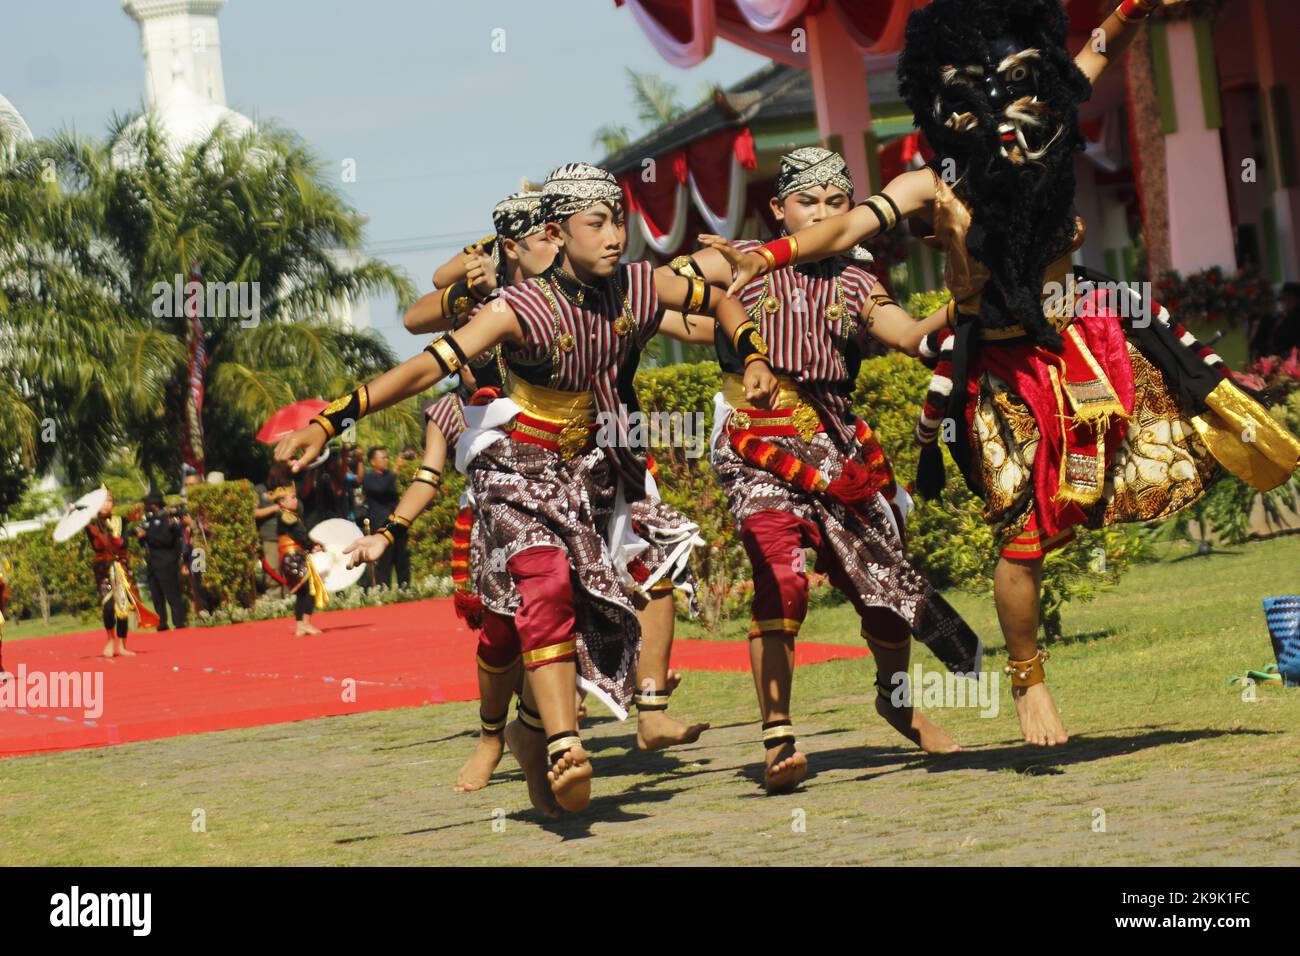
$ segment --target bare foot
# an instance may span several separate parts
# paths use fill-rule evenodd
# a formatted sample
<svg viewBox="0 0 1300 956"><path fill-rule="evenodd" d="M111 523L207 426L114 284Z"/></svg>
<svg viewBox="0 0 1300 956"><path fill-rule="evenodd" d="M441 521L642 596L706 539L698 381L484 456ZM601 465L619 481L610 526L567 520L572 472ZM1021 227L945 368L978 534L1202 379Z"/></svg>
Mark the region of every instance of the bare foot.
<svg viewBox="0 0 1300 956"><path fill-rule="evenodd" d="M118 644L117 652L119 656L136 656L136 652L128 649L124 641L119 641Z"/></svg>
<svg viewBox="0 0 1300 956"><path fill-rule="evenodd" d="M580 743L567 750L556 760L548 774L552 790L560 807L566 811L573 812L584 810L590 802L591 779L593 771L585 750Z"/></svg>
<svg viewBox="0 0 1300 956"><path fill-rule="evenodd" d="M501 734L481 734L474 750L459 772L453 789L457 792L472 792L483 788L488 785L492 774L501 759L504 745Z"/></svg>
<svg viewBox="0 0 1300 956"><path fill-rule="evenodd" d="M927 718L924 714L911 707L896 707L888 700L878 693L874 704L878 714L899 733L927 753L936 754L959 752L961 748L947 731Z"/></svg>
<svg viewBox="0 0 1300 956"><path fill-rule="evenodd" d="M1024 739L1028 743L1043 746L1055 746L1067 743L1068 737L1051 695L1044 682L1022 688L1013 686L1012 694Z"/></svg>
<svg viewBox="0 0 1300 956"><path fill-rule="evenodd" d="M549 819L556 819L562 814L548 783L545 741L542 734L530 730L517 719L508 724L504 732L504 742L523 770L532 804Z"/></svg>
<svg viewBox="0 0 1300 956"><path fill-rule="evenodd" d="M102 656L106 658L111 658L115 656L115 640L111 637L106 644L102 652Z"/></svg>
<svg viewBox="0 0 1300 956"><path fill-rule="evenodd" d="M706 722L687 725L675 720L662 711L639 711L637 717L637 743L638 749L649 751L659 750L672 746L695 742L710 725Z"/></svg>
<svg viewBox="0 0 1300 956"><path fill-rule="evenodd" d="M807 774L807 757L797 750L793 742L788 741L779 746L768 750L766 757L765 785L768 795L791 793Z"/></svg>

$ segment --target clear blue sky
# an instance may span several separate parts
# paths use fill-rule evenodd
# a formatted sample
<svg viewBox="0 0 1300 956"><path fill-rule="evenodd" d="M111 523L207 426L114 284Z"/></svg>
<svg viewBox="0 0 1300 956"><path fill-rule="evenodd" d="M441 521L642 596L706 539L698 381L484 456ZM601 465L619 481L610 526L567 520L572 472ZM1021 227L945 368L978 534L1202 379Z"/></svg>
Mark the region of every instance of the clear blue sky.
<svg viewBox="0 0 1300 956"><path fill-rule="evenodd" d="M600 158L590 144L593 131L608 121L626 122L639 133L624 68L657 73L677 86L684 102L694 102L705 83L731 83L767 62L755 54L721 42L704 64L688 72L672 67L656 53L627 10L608 0L230 0L219 15L227 102L233 109L295 129L338 177L343 159L355 159L357 181L338 185L356 208L368 217L368 249L427 248L382 256L407 270L422 291L428 290L433 269L468 237L490 232L490 207L527 176L537 179L563 161ZM0 40L0 90L19 110L38 137L65 127L101 136L112 114L138 111L144 103L144 75L138 29L116 0L44 0L38 3L5 2ZM424 345L403 331L392 301L372 302L372 323L404 358ZM491 36L497 27L505 30L506 51L493 53ZM463 240L438 248L430 235Z"/></svg>

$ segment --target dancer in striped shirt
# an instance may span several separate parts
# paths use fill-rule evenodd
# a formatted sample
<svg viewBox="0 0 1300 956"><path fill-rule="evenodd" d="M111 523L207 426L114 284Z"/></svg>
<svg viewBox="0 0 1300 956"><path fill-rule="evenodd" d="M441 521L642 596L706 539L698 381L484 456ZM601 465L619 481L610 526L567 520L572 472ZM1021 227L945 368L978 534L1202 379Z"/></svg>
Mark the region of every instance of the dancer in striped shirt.
<svg viewBox="0 0 1300 956"><path fill-rule="evenodd" d="M655 276L647 263L619 264L627 240L621 189L610 173L585 164L569 164L548 177L542 204L548 237L562 250L557 264L543 276L504 290L464 327L433 343L424 356L413 359L330 405L312 425L279 442L275 455L298 468L314 458L340 425L429 387L476 355L501 344L507 368L506 396L481 409L466 409L470 427L457 445L458 466L465 466L480 510L487 566L480 578L482 602L522 652L527 681L532 685L545 734L520 732L517 751L534 804L545 812L583 809L590 799L591 764L577 734L573 688L579 667L585 686L620 714L633 697L640 628L616 560L603 535L619 508L647 496L646 454L634 444L627 410L636 406L631 384L640 351L658 331L692 341L692 330L681 316L665 324L661 300L684 313L714 315L729 336L746 322L742 307L699 280ZM762 356L747 365L743 383L751 401L768 401L776 382ZM741 347L748 358L759 344L748 338Z"/></svg>
<svg viewBox="0 0 1300 956"><path fill-rule="evenodd" d="M766 344L768 360L781 381L780 400L770 409L748 400L738 381L744 365L730 338L716 336L725 387L716 399L713 462L753 569L754 592L751 628L751 659L762 714L768 792L789 792L806 775L807 759L798 749L790 715L794 643L807 611L809 585L803 562L805 548L816 549L817 567L852 601L862 620L862 634L877 661L875 709L895 729L929 753L959 750L950 736L894 692L907 673L912 635L927 644L952 671L968 672L978 669L979 639L906 558L902 539L909 503L869 425L854 414L848 403L868 334L914 355L924 335L943 322L943 314L916 323L878 286L875 277L851 258L829 257L822 261L776 271L739 289L739 297ZM853 185L841 155L819 147L805 147L782 157L770 206L787 232L850 210ZM728 259L760 244L706 237L719 245L672 264L675 269L724 284L733 277ZM855 260L870 259L864 250L853 250Z"/></svg>

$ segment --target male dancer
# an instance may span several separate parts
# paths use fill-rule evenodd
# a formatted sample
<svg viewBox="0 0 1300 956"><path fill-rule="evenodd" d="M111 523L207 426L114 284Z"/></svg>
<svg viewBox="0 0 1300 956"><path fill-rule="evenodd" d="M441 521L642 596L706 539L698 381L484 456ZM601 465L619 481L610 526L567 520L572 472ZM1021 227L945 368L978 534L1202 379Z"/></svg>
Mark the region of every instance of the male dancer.
<svg viewBox="0 0 1300 956"><path fill-rule="evenodd" d="M953 671L968 672L978 669L979 641L956 613L905 558L902 524L910 504L870 427L850 410L849 401L867 334L915 355L925 333L943 325L943 314L916 323L877 286L873 275L847 259L831 256L824 261L778 271L743 286L738 295L769 347L768 360L781 381L780 401L771 409L754 406L737 386L743 366L730 340L717 337L725 391L716 399L713 461L753 568L754 592L750 647L767 751L766 787L769 793L790 792L806 774L807 759L798 749L790 715L794 643L807 611L808 583L802 560L806 546L817 550L817 567L852 601L862 620L862 634L877 661L876 710L892 727L929 753L959 750L949 735L919 712L892 704L893 675L908 673L911 634L928 644ZM782 157L770 204L774 216L787 232L845 213L852 207L853 183L841 155L819 147L804 147ZM732 278L729 262L717 249L707 249L673 267L724 284ZM758 242L735 242L736 250L758 247Z"/></svg>
<svg viewBox="0 0 1300 956"><path fill-rule="evenodd" d="M1002 550L994 581L995 603L1008 650L1012 693L1024 740L1039 745L1061 745L1069 739L1047 687L1037 636L1043 556L1073 538L1074 528L1164 518L1202 498L1221 465L1264 491L1284 482L1300 462L1300 443L1222 374L1219 363L1154 304L1130 297L1122 316L1093 289L1077 296L1071 291L1070 255L1083 242L1083 225L1074 212L1073 154L1083 148L1077 109L1110 61L1122 54L1146 15L1179 0L1123 0L1073 60L1066 49L1067 16L1057 0L937 0L911 15L899 65L900 87L936 154L932 167L902 174L860 207L743 254L718 247L737 266L736 288L793 263L820 260L918 215L933 227L932 241L946 252L945 277L953 295L949 326L930 337L924 351L938 362L917 434L924 447L916 487L937 496L944 482L937 438L945 421L955 426L943 437L971 489L982 498ZM1165 467L1138 467L1150 453Z"/></svg>
<svg viewBox="0 0 1300 956"><path fill-rule="evenodd" d="M477 412L457 451L477 500L489 562L481 578L482 601L500 625L500 638L519 645L547 738L544 751L529 745L520 755L535 806L546 806L536 791L542 769L561 808L578 811L589 803L592 768L575 728L574 680L580 662L584 683L618 713L632 697L640 628L603 534L621 494L633 501L646 495L646 459L633 444L624 412L638 353L662 325L661 299L687 313L714 315L730 335L745 323L744 311L734 299L715 296L705 281L653 275L648 263L618 264L627 241L620 186L608 172L579 162L554 170L543 190L542 212L548 236L561 250L556 264L543 276L501 291L497 303L480 311L467 326L433 343L426 352L332 404L313 425L282 440L275 453L282 460L310 461L342 423L429 387L476 355L501 344L507 367L507 396ZM746 368L747 393L755 401L768 400L776 381L761 357ZM755 333L740 346L747 357L763 344Z"/></svg>
<svg viewBox="0 0 1300 956"><path fill-rule="evenodd" d="M127 528L122 517L112 513L114 498L110 492L95 518L85 529L93 552L92 567L102 607L102 616L107 639L102 655L106 658L136 655L126 647L130 612L135 611L139 628L148 629L158 626L159 618L145 606L138 592L129 564L129 553L127 545Z"/></svg>

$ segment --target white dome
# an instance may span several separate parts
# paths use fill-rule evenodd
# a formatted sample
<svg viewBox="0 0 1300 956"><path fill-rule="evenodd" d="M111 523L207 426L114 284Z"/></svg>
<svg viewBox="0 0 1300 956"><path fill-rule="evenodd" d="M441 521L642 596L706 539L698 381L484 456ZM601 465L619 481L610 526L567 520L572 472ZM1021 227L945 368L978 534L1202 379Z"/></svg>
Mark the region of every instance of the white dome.
<svg viewBox="0 0 1300 956"><path fill-rule="evenodd" d="M241 136L255 129L255 124L241 113L203 98L183 84L172 88L164 100L155 106L149 113L166 140L174 158L178 158L185 149L208 138L218 126L224 123L225 130L232 136ZM147 115L141 115L124 128L112 150L114 163L130 165L138 156L137 140L145 128Z"/></svg>
<svg viewBox="0 0 1300 956"><path fill-rule="evenodd" d="M0 127L4 128L9 137L21 141L31 142L34 138L33 134L21 115L9 100L0 94Z"/></svg>

